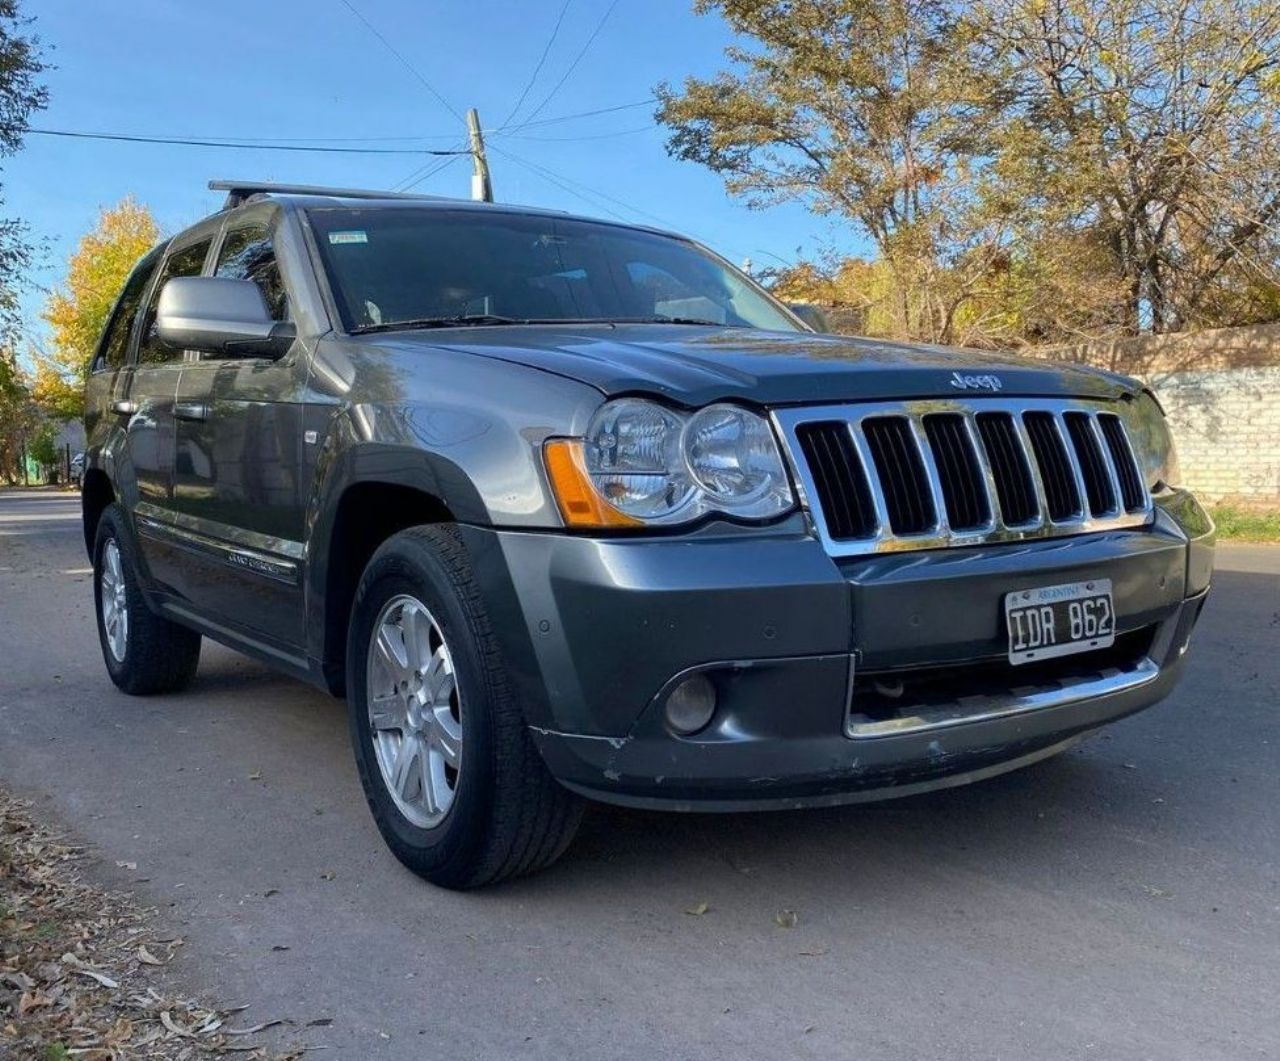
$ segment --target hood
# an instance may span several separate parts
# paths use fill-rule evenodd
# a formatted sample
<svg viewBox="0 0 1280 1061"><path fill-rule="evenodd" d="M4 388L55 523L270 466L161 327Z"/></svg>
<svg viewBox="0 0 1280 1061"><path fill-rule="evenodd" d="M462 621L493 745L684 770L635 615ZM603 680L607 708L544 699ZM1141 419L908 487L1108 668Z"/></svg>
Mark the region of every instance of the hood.
<svg viewBox="0 0 1280 1061"><path fill-rule="evenodd" d="M506 326L378 335L375 342L384 347L457 351L529 366L588 384L609 396L647 392L691 407L731 398L769 406L851 401L974 396L1035 396L1115 398L1138 387L1134 381L1085 366L975 351L865 338L699 326L601 323L597 324Z"/></svg>

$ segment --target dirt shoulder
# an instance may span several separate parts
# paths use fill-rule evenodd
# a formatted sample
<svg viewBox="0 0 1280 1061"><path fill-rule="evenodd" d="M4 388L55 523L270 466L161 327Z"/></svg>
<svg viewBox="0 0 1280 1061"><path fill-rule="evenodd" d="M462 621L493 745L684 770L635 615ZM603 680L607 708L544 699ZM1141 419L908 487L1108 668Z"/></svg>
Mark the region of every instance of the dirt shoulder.
<svg viewBox="0 0 1280 1061"><path fill-rule="evenodd" d="M243 1007L225 1008L188 998L175 990L165 970L178 954L184 941L155 929L155 912L139 906L130 895L99 889L85 878L87 855L64 836L37 820L29 803L0 788L0 1056L51 1061L74 1057L97 1061L122 1058L183 1059L224 1056L279 1061L302 1056L301 1048L280 1053L254 1040L281 1023L257 1024L239 1015Z"/></svg>

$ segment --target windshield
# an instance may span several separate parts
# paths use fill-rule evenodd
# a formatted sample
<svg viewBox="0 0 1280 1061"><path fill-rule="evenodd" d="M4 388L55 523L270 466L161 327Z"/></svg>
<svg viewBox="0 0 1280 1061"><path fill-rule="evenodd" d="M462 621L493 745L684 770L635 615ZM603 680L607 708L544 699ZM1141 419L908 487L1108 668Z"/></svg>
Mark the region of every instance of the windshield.
<svg viewBox="0 0 1280 1061"><path fill-rule="evenodd" d="M391 209L316 208L307 212L347 332L455 324L608 321L671 321L794 331L799 329L785 311L736 271L691 243L675 238L602 223L492 211L399 207Z"/></svg>

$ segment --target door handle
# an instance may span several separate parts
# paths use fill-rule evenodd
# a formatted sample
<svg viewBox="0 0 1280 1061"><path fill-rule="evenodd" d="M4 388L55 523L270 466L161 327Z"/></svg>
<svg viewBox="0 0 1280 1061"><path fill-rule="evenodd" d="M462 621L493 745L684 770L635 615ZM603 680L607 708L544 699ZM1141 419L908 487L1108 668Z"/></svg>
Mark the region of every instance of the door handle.
<svg viewBox="0 0 1280 1061"><path fill-rule="evenodd" d="M110 406L112 412L121 415L127 415L131 416L137 412L139 407L137 402L126 398L113 399Z"/></svg>
<svg viewBox="0 0 1280 1061"><path fill-rule="evenodd" d="M209 405L202 402L177 402L174 408L174 414L176 419L187 421L204 421L208 419L210 411Z"/></svg>

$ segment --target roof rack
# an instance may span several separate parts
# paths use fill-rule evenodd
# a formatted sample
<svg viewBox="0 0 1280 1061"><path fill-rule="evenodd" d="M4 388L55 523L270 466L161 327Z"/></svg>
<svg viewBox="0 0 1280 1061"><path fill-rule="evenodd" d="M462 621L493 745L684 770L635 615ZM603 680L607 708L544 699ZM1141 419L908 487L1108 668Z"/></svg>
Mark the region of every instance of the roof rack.
<svg viewBox="0 0 1280 1061"><path fill-rule="evenodd" d="M422 200L440 200L448 197L402 193L380 190L342 188L257 181L211 180L208 185L209 189L229 193L222 209L231 209L241 205L257 194L283 194L320 195L347 198Z"/></svg>

